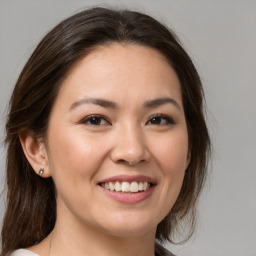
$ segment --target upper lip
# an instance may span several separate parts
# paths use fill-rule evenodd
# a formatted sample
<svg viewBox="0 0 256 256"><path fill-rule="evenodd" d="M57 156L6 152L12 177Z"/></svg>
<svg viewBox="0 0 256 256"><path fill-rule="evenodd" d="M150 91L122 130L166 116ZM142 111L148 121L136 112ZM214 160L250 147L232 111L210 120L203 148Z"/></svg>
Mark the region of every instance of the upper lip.
<svg viewBox="0 0 256 256"><path fill-rule="evenodd" d="M154 184L156 184L156 180L155 179L148 176L140 175L117 175L115 176L109 177L98 182L100 185L100 183L115 182L119 181L120 182L134 182L132 181L141 182L148 182Z"/></svg>

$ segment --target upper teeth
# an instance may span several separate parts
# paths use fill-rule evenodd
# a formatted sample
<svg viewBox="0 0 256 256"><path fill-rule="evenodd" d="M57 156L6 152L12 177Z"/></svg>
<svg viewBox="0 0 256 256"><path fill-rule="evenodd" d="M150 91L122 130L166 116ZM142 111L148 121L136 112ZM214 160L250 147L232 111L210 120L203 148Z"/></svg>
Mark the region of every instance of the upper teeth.
<svg viewBox="0 0 256 256"><path fill-rule="evenodd" d="M138 182L134 181L130 183L128 182L122 182L116 181L118 182L110 182L102 183L101 186L102 186L106 189L113 191L122 192L131 192L135 193L136 192L143 191L147 190L150 186L150 183L148 182Z"/></svg>

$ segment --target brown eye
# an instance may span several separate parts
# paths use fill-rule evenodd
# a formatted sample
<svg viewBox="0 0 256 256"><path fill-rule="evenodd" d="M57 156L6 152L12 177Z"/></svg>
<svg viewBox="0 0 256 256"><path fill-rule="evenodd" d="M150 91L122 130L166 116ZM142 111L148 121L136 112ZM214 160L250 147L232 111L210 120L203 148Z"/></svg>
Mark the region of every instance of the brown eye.
<svg viewBox="0 0 256 256"><path fill-rule="evenodd" d="M89 116L85 118L81 121L82 124L95 126L106 125L110 124L110 122L104 117L100 115L92 115L90 116Z"/></svg>
<svg viewBox="0 0 256 256"><path fill-rule="evenodd" d="M147 123L147 124L152 125L167 125L174 124L174 123L173 119L167 116L163 115L154 115L156 116L152 116Z"/></svg>

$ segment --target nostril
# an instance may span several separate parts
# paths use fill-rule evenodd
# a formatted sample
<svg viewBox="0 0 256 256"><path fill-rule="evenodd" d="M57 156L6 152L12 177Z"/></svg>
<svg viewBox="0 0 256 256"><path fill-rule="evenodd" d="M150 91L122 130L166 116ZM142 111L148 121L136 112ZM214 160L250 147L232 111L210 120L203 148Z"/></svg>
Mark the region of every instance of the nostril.
<svg viewBox="0 0 256 256"><path fill-rule="evenodd" d="M129 166L133 166L137 164L145 162L145 159L134 160L130 161L132 160L127 161L129 160L120 159L117 161L116 162L120 164L124 164Z"/></svg>
<svg viewBox="0 0 256 256"><path fill-rule="evenodd" d="M128 164L132 166L133 165L138 164L146 161L144 160L146 159L139 159L138 161L134 160L135 161L129 161Z"/></svg>
<svg viewBox="0 0 256 256"><path fill-rule="evenodd" d="M130 164L128 162L122 159L121 159L117 161L117 163L124 164Z"/></svg>

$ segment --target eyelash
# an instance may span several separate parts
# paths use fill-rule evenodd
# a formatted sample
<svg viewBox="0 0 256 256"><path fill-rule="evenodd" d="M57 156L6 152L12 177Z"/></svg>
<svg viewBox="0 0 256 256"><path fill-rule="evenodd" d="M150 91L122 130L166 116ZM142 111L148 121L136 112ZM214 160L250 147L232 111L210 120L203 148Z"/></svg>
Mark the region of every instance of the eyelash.
<svg viewBox="0 0 256 256"><path fill-rule="evenodd" d="M151 125L157 125L161 126L166 125L170 125L175 124L175 122L171 117L161 114L157 114L152 116L151 116L149 120L148 122L147 120L147 124L153 120L155 119L155 120L159 119L157 120L161 122L157 124L155 124L152 123ZM165 122L164 124L161 124L162 120L166 121Z"/></svg>
<svg viewBox="0 0 256 256"><path fill-rule="evenodd" d="M83 119L82 119L80 123L83 124L87 124L93 126L95 126L106 125L106 124L111 125L111 124L107 119L107 118L101 115L92 115L88 116ZM105 124L101 124L102 121L106 122L105 123ZM90 122L92 123L89 123Z"/></svg>
<svg viewBox="0 0 256 256"><path fill-rule="evenodd" d="M105 117L101 115L90 115L81 120L80 124L85 124L93 126L107 125L105 124L111 125L110 121ZM155 125L163 126L164 125L170 125L175 124L175 121L171 118L168 116L161 114L158 114L151 116L147 122L146 123L146 124ZM155 121L158 123L152 123L152 121L155 122ZM104 124L102 124L102 121L104 121ZM161 122L164 121L164 123ZM151 124L150 123L151 121Z"/></svg>

